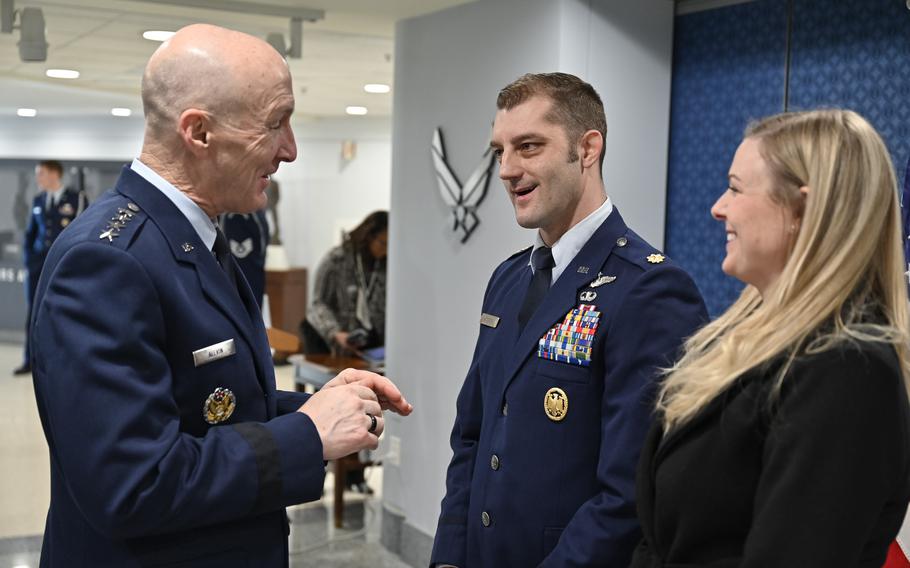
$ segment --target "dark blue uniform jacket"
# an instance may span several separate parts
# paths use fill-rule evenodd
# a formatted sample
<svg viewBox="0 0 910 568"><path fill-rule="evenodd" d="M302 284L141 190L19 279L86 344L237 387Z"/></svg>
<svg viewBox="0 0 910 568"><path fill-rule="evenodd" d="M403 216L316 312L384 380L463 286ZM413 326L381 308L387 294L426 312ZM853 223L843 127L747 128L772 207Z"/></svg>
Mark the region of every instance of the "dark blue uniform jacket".
<svg viewBox="0 0 910 568"><path fill-rule="evenodd" d="M652 420L657 368L671 364L683 340L708 319L702 298L688 274L657 252L627 227L615 208L559 277L521 334L516 319L532 275L529 249L505 261L494 272L484 297L483 312L500 318L495 327L481 325L473 360L457 402L457 416L451 437L453 452L431 562L466 567L592 566L625 568L641 535L635 509L635 469L644 437ZM593 305L600 315L588 366L539 357L539 340L581 304ZM553 387L564 391L567 404L563 420L553 421L545 411L545 398ZM596 287L590 285L601 276L609 277Z"/></svg>
<svg viewBox="0 0 910 568"><path fill-rule="evenodd" d="M26 227L23 248L23 257L25 266L37 276L40 271L45 258L50 247L63 230L87 207L88 203L84 193L70 188L63 188L55 206L47 206L48 194L40 191L34 198Z"/></svg>
<svg viewBox="0 0 910 568"><path fill-rule="evenodd" d="M321 440L310 418L296 411L307 395L276 391L272 362L259 311L244 279L238 278L239 295L191 225L164 194L126 167L115 187L72 223L51 249L39 285L32 325L34 380L38 406L51 457L51 498L40 566L90 567L179 566L287 566L287 505L320 498L324 475ZM232 391L237 405L227 420L211 426L202 415L208 397L219 387ZM235 354L196 365L193 352L232 339ZM106 235L112 221L118 219L122 229Z"/></svg>

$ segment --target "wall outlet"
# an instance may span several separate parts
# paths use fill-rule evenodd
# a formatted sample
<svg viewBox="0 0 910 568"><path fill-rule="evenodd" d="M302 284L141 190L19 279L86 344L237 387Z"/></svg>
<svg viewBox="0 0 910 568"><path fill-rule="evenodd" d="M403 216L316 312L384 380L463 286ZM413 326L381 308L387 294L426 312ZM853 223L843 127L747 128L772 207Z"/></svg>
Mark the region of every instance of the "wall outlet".
<svg viewBox="0 0 910 568"><path fill-rule="evenodd" d="M383 461L387 464L401 467L401 439L397 436L390 436L389 439L388 449Z"/></svg>

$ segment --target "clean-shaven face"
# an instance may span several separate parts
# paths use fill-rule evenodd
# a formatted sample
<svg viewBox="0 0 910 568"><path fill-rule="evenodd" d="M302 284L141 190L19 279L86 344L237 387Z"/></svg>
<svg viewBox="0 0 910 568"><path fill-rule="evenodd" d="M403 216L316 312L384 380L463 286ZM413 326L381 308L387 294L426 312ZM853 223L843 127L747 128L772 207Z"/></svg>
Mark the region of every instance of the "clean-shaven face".
<svg viewBox="0 0 910 568"><path fill-rule="evenodd" d="M726 256L722 264L722 270L727 274L755 287L762 293L777 280L787 261L792 240L795 236L797 220L791 211L771 198L774 181L767 164L759 150L759 141L746 137L737 150L729 171L729 187L711 208L712 217L724 223L726 231Z"/></svg>
<svg viewBox="0 0 910 568"><path fill-rule="evenodd" d="M522 227L539 229L545 241L551 245L577 221L576 213L583 194L582 167L579 160L570 161L570 150L575 149L576 141L570 142L563 127L546 119L552 103L547 97L535 96L511 109L498 111L494 122L491 145L499 162L499 174L514 208L517 222Z"/></svg>

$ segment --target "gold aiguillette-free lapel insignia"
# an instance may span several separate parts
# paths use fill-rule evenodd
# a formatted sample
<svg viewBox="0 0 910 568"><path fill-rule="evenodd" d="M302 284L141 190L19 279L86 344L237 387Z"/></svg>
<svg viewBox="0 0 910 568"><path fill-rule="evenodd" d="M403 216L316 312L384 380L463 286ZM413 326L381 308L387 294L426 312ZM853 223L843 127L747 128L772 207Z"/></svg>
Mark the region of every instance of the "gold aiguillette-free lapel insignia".
<svg viewBox="0 0 910 568"><path fill-rule="evenodd" d="M646 259L648 263L654 264L658 264L664 262L666 258L663 254L654 253L656 254L650 254Z"/></svg>
<svg viewBox="0 0 910 568"><path fill-rule="evenodd" d="M236 401L235 396L230 389L218 387L209 395L204 404L203 411L203 418L207 423L212 425L217 424L226 420L231 416L236 406Z"/></svg>
<svg viewBox="0 0 910 568"><path fill-rule="evenodd" d="M568 409L568 398L565 392L561 389L557 387L553 387L548 390L544 399L544 409L546 414L549 419L555 422L561 421L566 417Z"/></svg>
<svg viewBox="0 0 910 568"><path fill-rule="evenodd" d="M605 276L598 272L598 277L588 285L592 288L598 287L607 284L611 283L618 278L615 276Z"/></svg>

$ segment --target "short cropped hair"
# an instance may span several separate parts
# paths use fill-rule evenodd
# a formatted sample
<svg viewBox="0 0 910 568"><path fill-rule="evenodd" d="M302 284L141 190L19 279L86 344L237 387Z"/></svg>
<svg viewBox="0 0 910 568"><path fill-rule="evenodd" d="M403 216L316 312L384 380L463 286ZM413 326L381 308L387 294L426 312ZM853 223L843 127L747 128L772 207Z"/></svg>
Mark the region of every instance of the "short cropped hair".
<svg viewBox="0 0 910 568"><path fill-rule="evenodd" d="M502 89L497 96L497 109L502 110L509 110L536 96L543 96L551 100L552 106L545 120L563 126L570 144L577 142L586 131L593 130L599 131L606 142L607 124L602 100L594 88L574 75L556 72L551 73L525 74ZM575 162L578 157L573 147L570 146L570 161ZM601 151L599 166L603 165L605 150Z"/></svg>
<svg viewBox="0 0 910 568"><path fill-rule="evenodd" d="M55 172L61 177L63 176L63 166L61 162L56 160L43 160L38 163L38 166L43 168L48 171Z"/></svg>

